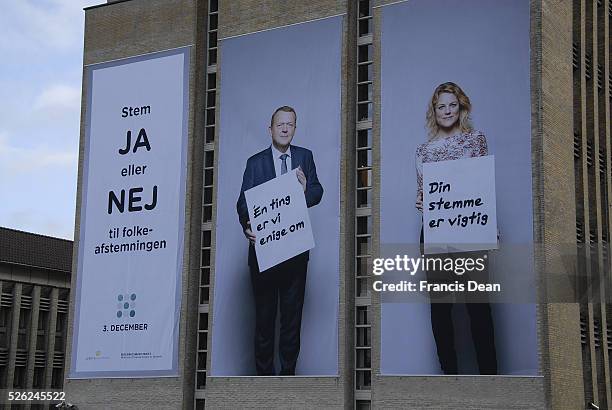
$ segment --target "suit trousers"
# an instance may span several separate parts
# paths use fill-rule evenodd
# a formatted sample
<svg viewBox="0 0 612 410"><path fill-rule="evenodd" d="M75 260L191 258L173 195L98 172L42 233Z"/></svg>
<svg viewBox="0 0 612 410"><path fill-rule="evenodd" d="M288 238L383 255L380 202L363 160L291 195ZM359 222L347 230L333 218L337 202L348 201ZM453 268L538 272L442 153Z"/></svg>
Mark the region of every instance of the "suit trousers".
<svg viewBox="0 0 612 410"><path fill-rule="evenodd" d="M275 375L274 358L275 332L277 311L280 311L279 348L279 353L281 369L280 375L294 375L300 348L300 337L302 313L304 298L308 259L302 254L290 259L263 272L259 272L257 267L250 266L252 286L256 309L254 347L257 376L268 376Z"/></svg>

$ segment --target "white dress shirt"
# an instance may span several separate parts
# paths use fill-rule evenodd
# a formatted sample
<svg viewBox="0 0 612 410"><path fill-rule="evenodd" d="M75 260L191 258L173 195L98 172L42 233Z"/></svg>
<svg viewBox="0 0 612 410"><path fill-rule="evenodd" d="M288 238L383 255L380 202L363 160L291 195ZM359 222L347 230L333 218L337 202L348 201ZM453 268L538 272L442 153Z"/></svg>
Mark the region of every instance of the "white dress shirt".
<svg viewBox="0 0 612 410"><path fill-rule="evenodd" d="M274 165L276 176L277 177L281 175L281 168L282 162L281 155L286 154L289 156L286 159L287 168L287 172L292 171L292 164L291 145L288 150L284 153L280 152L273 144L271 144L272 154L274 162Z"/></svg>

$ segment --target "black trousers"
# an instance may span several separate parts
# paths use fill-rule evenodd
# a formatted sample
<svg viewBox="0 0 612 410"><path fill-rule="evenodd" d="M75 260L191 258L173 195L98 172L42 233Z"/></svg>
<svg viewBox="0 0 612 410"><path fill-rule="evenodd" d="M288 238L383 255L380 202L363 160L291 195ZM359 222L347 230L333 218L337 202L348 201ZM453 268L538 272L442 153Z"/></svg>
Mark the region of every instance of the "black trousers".
<svg viewBox="0 0 612 410"><path fill-rule="evenodd" d="M497 375L497 364L493 324L489 303L466 303L467 310L469 315L472 338L477 356L477 360L480 374L487 375ZM452 309L455 304L445 303L431 303L431 323L441 369L446 374L458 374L457 355L454 340L454 329L452 317Z"/></svg>
<svg viewBox="0 0 612 410"><path fill-rule="evenodd" d="M275 329L277 310L280 310L279 348L280 365L281 365L280 375L294 375L300 348L300 336L302 313L304 298L308 259L303 255L299 255L265 271L260 273L257 266L250 268L252 285L255 302L256 315L254 345L257 376L268 376L275 375L274 360Z"/></svg>
<svg viewBox="0 0 612 410"><path fill-rule="evenodd" d="M465 303L470 320L471 335L475 348L480 375L494 375L498 372L494 334L494 328L490 304L484 301L482 296L472 299L464 294L459 300ZM458 303L449 303L449 294L430 294L431 323L440 365L443 373L449 375L458 374L457 352L455 348L454 327L452 316L452 308ZM483 272L478 273L476 278L468 272L458 277L454 272L438 271L426 271L428 283L453 283L456 279L466 284L468 280L475 279L481 282L489 276L486 268ZM483 255L477 252L463 252L465 253L435 255L431 256L446 258L476 258ZM421 246L424 242L423 233L421 229Z"/></svg>

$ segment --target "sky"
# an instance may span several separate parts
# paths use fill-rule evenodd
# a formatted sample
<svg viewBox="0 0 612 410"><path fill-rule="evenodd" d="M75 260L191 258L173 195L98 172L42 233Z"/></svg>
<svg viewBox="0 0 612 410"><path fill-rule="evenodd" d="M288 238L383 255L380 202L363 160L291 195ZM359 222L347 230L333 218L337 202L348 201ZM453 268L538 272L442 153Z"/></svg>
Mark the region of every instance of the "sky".
<svg viewBox="0 0 612 410"><path fill-rule="evenodd" d="M3 2L0 20L0 226L73 240L76 197L82 71L84 7L104 3L104 0L20 0Z"/></svg>

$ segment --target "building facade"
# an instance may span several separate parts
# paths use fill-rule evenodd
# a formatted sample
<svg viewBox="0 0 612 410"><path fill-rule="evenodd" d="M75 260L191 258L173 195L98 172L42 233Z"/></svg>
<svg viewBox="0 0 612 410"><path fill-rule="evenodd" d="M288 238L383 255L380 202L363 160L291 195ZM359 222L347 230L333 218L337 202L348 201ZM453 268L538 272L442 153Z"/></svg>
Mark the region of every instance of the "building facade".
<svg viewBox="0 0 612 410"><path fill-rule="evenodd" d="M54 238L0 227L0 267L2 300L0 310L0 349L2 360L0 371L0 383L3 389L62 389L63 383L68 314L72 253L72 241Z"/></svg>
<svg viewBox="0 0 612 410"><path fill-rule="evenodd" d="M610 0L529 1L529 70L533 219L533 242L538 245L534 258L539 286L536 309L538 374L507 376L386 375L381 372L381 296L372 290L371 263L381 249L381 72L384 8L399 2L366 0L301 2L234 0L132 0L112 1L85 10L84 66L184 47L190 47L188 123L188 157L184 256L179 328L179 378L64 380L69 400L83 409L122 403L126 408L230 408L253 407L280 408L545 408L574 409L592 405L608 409L612 392L609 352L612 343L607 319L610 261L608 252L612 149L610 135L612 84L610 65ZM224 40L337 16L342 20L341 50L340 181L338 316L338 375L331 377L236 377L215 375L212 366L215 266L219 181L219 130L222 90ZM583 301L548 298L549 283L546 272L566 272L567 266L558 255L563 246L581 248L586 244L596 249L579 272L588 272L588 281L605 283L598 294ZM87 77L84 77L79 174L78 204L82 199ZM75 256L78 249L79 229L75 233ZM73 323L74 306L71 302L69 323ZM79 205L77 221L83 211Z"/></svg>

